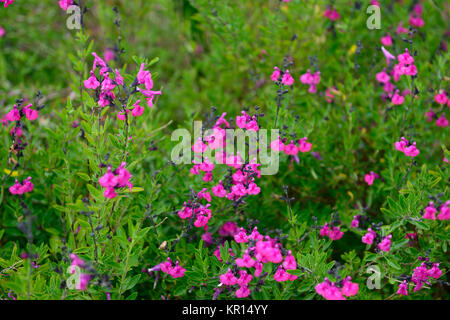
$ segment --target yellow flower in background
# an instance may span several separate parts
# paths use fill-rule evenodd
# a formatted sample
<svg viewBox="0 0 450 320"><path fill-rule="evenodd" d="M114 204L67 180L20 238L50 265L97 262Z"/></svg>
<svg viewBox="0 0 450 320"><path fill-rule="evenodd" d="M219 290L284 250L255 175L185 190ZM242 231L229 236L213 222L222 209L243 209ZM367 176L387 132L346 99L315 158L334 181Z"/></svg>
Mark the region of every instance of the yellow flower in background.
<svg viewBox="0 0 450 320"><path fill-rule="evenodd" d="M5 168L4 171L6 174L11 176L12 177L17 177L19 175L18 172L19 171L14 171L12 172L8 169Z"/></svg>

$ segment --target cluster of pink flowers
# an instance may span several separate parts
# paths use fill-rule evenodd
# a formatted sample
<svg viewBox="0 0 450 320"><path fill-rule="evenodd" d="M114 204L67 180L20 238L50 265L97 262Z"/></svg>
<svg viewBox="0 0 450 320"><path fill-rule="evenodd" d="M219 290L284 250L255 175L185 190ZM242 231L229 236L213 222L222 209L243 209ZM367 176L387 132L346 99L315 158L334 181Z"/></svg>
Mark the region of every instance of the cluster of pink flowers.
<svg viewBox="0 0 450 320"><path fill-rule="evenodd" d="M369 185L372 185L375 179L380 177L379 176L379 175L375 173L372 171L369 172L371 173L366 174L364 178L365 182Z"/></svg>
<svg viewBox="0 0 450 320"><path fill-rule="evenodd" d="M176 261L175 266L172 266L172 262L170 258L169 259L168 257L166 262L161 263L158 265L161 271L170 275L174 278L178 278L183 277L186 270L187 269L185 269L179 265L179 261Z"/></svg>
<svg viewBox="0 0 450 320"><path fill-rule="evenodd" d="M117 196L115 189L124 187L128 185L130 192L133 186L129 180L132 176L129 171L125 167L126 163L122 162L120 166L116 170L112 171L111 166L108 166L107 172L103 176L99 178L99 183L105 190L103 194L106 198L112 199Z"/></svg>
<svg viewBox="0 0 450 320"><path fill-rule="evenodd" d="M60 0L59 3L60 8L65 11L67 10L69 6L73 5L73 0Z"/></svg>
<svg viewBox="0 0 450 320"><path fill-rule="evenodd" d="M430 279L438 279L442 276L443 272L439 267L439 263L431 263L428 256L424 258L422 257L417 258L423 262L419 266L414 269L412 276L407 278L415 285L413 292L417 292L422 288L424 284L431 285ZM400 295L409 295L407 290L408 286L408 280L403 280L400 284L398 289L396 293Z"/></svg>
<svg viewBox="0 0 450 320"><path fill-rule="evenodd" d="M287 273L287 270L297 270L297 262L291 251L286 251L276 239L273 239L269 236L264 236L259 233L256 226L250 234L243 228L237 228L237 225L228 223L226 230L223 228L222 233L227 235L232 232L236 243L247 243L248 245L244 252L243 256L235 259L235 262L238 268L228 269L226 273L220 275L220 281L223 285L230 286L238 285L239 288L235 291L236 298L246 298L250 293L249 284L253 279L261 276L264 264L269 263L279 264L273 277L276 282L292 281L297 280L297 276ZM221 262L219 246L214 254ZM253 276L247 269L254 269ZM231 256L235 256L233 253Z"/></svg>
<svg viewBox="0 0 450 320"><path fill-rule="evenodd" d="M316 71L315 73L311 73L310 70L309 68L306 73L300 76L300 81L304 84L310 85L308 91L311 93L316 93L317 89L317 86L320 82L320 71Z"/></svg>
<svg viewBox="0 0 450 320"><path fill-rule="evenodd" d="M236 155L230 155L225 152L226 144L226 129L230 127L229 122L225 119L226 113L223 113L216 121L212 129L212 134L200 139L193 144L192 149L195 154L194 164L190 171L193 175L198 175L204 171L203 181L208 182L212 181L215 164L211 162L205 154L208 151L214 152L214 156L217 163L229 166L232 170L226 184L220 180L217 185L211 188L213 195L219 198L225 197L229 200L236 201L248 195L255 195L260 193L260 189L255 182L255 178L260 178L261 173L257 168L261 165L251 161L245 164L238 152ZM194 226L199 227L204 227L207 232L207 224L211 216L211 211L208 204L205 206L196 201L204 198L211 203L211 196L205 187L197 196L198 200L194 201L185 202L183 207L178 213L181 219L195 218ZM256 115L252 117L243 111L241 116L236 116L236 126L242 129L250 131L259 131Z"/></svg>
<svg viewBox="0 0 450 320"><path fill-rule="evenodd" d="M86 267L86 263L80 258L75 254L70 254L71 261L70 272L71 274L75 274L77 272L77 268L85 269ZM85 291L87 288L89 282L92 278L93 277L89 274L85 273L80 273L78 281L76 281L76 289L78 290Z"/></svg>
<svg viewBox="0 0 450 320"><path fill-rule="evenodd" d="M439 211L437 218L438 219L442 221L450 219L450 200L448 200L440 206ZM436 220L436 214L439 210L435 208L434 203L432 200L424 210L425 212L423 216L424 219L432 220Z"/></svg>
<svg viewBox="0 0 450 320"><path fill-rule="evenodd" d="M113 90L118 86L124 86L124 80L118 69L115 69L115 75L114 79L110 77L110 73L111 69L104 60L99 57L95 52L91 53L94 57L93 67L91 71L91 76L83 82L86 88L96 90L100 87L100 91L98 103L100 107L105 107L110 105L114 101L115 97ZM145 64L142 63L136 79L137 85L144 85L145 89L137 87L137 91L143 94L150 109L153 105L154 96L161 94L161 91L153 91L153 80L150 72L145 70ZM140 101L139 99L133 106L132 115L136 117L142 115L144 109L139 105ZM118 119L124 120L125 116L124 111L118 113ZM100 78L97 78L95 71L97 70L97 66L99 66L99 72ZM126 110L127 114L130 110Z"/></svg>
<svg viewBox="0 0 450 320"><path fill-rule="evenodd" d="M344 234L345 233L341 231L339 226L331 226L327 223L325 223L325 224L320 230L320 236L324 237L327 236L332 240L337 240L341 239Z"/></svg>
<svg viewBox="0 0 450 320"><path fill-rule="evenodd" d="M279 152L283 152L289 156L293 156L297 163L299 162L298 153L300 152L304 153L310 151L312 147L311 143L307 142L307 137L304 137L295 141L291 140L289 144L285 144L287 141L287 137L282 140L279 138L271 142L270 147L274 150Z"/></svg>
<svg viewBox="0 0 450 320"><path fill-rule="evenodd" d="M405 49L405 53L398 55L397 58L386 50L383 46L382 50L387 60L388 65L390 60L398 60L398 63L394 65L393 69L389 74L386 69L376 74L376 79L379 83L383 85L383 90L387 95L388 98L390 98L393 105L399 105L403 104L405 99L404 97L406 94L410 94L409 90L404 90L400 95L400 90L396 89L394 84L391 81L391 77L397 83L402 75L413 76L417 76L417 69L414 63L414 58L409 54L408 49Z"/></svg>
<svg viewBox="0 0 450 320"><path fill-rule="evenodd" d="M0 0L0 3L4 3L4 7L6 8L13 3L14 3L15 0Z"/></svg>
<svg viewBox="0 0 450 320"><path fill-rule="evenodd" d="M413 27L420 28L424 26L425 23L421 16L422 16L423 10L422 4L421 3L417 3L414 7L413 9L413 13L411 15L410 13L409 24Z"/></svg>
<svg viewBox="0 0 450 320"><path fill-rule="evenodd" d="M335 283L331 282L328 278L325 278L324 281L316 285L315 288L316 292L327 300L346 300L345 297L349 297L354 296L358 293L359 287L358 283L351 282L351 277L347 277L341 282Z"/></svg>
<svg viewBox="0 0 450 320"><path fill-rule="evenodd" d="M378 235L373 229L369 227L367 232L362 238L362 242L369 245L372 245L375 239L381 239ZM382 239L381 240L378 244L378 249L381 251L388 252L390 251L392 242L391 243L392 235L388 235Z"/></svg>
<svg viewBox="0 0 450 320"><path fill-rule="evenodd" d="M425 117L427 118L427 122L430 122L434 119L436 119L435 124L439 127L446 127L449 125L449 121L445 116L445 112L443 112L439 118L438 118L436 114L431 107L430 110L426 112L425 113ZM438 94L436 94L434 98L435 102L441 105L446 105L450 107L450 99L448 99L445 90L441 90Z"/></svg>
<svg viewBox="0 0 450 320"><path fill-rule="evenodd" d="M277 82L281 81L281 84L284 85L288 86L292 86L294 82L294 78L291 75L289 71L290 70L287 70L284 72L277 67L275 65L274 70L270 78L272 82Z"/></svg>
<svg viewBox="0 0 450 320"><path fill-rule="evenodd" d="M188 200L190 201L184 203L184 205L182 209L178 211L178 214L181 219L191 219L191 218L195 219L194 226L198 228L203 227L207 228L207 225L212 216L212 212L211 211L209 202L211 202L211 196L205 187L204 189L200 191L197 195L197 199L193 200ZM208 203L209 204L203 205L198 201L205 198Z"/></svg>
<svg viewBox="0 0 450 320"><path fill-rule="evenodd" d="M16 104L6 115L4 115L0 121L5 125L8 125L9 122L16 122L21 121L24 117L32 122L38 118L38 111L31 108L33 104L29 104L19 109ZM20 125L15 125L10 129L10 134L18 137L22 136L23 132Z"/></svg>
<svg viewBox="0 0 450 320"><path fill-rule="evenodd" d="M397 150L402 152L407 156L412 157L416 157L420 152L416 147L416 142L414 142L411 144L408 140L403 137L402 136L401 141L395 142L395 144L394 145Z"/></svg>
<svg viewBox="0 0 450 320"><path fill-rule="evenodd" d="M31 177L27 177L22 183L22 185L16 178L15 183L15 184L9 188L10 193L15 195L19 195L30 192L33 190L34 186L32 182L31 181Z"/></svg>
<svg viewBox="0 0 450 320"><path fill-rule="evenodd" d="M332 21L334 21L340 19L340 15L337 11L337 10L333 8L327 7L327 8L324 13L323 16L327 18Z"/></svg>

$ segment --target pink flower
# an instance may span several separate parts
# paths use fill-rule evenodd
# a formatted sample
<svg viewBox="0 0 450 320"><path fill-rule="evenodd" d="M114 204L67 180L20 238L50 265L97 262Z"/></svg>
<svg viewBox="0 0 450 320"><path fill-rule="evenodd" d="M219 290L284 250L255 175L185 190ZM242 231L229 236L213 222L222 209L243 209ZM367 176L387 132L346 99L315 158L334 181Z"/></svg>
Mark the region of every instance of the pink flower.
<svg viewBox="0 0 450 320"><path fill-rule="evenodd" d="M438 214L438 219L442 221L445 220L449 220L450 218L450 201L447 201L441 206L439 216Z"/></svg>
<svg viewBox="0 0 450 320"><path fill-rule="evenodd" d="M249 254L245 254L244 253L243 258L237 258L236 261L235 261L238 266L242 268L244 267L246 268L250 268L254 266L256 262L256 261L252 259L252 258Z"/></svg>
<svg viewBox="0 0 450 320"><path fill-rule="evenodd" d="M432 109L430 108L431 109L427 112L425 112L425 117L427 117L427 122L431 122L434 116L436 115Z"/></svg>
<svg viewBox="0 0 450 320"><path fill-rule="evenodd" d="M73 0L60 0L59 3L60 8L65 11L69 8L68 7L72 5L73 4Z"/></svg>
<svg viewBox="0 0 450 320"><path fill-rule="evenodd" d="M15 195L19 195L30 192L33 190L34 186L31 182L31 177L29 177L25 179L21 185L17 179L16 178L14 185L9 188L10 193Z"/></svg>
<svg viewBox="0 0 450 320"><path fill-rule="evenodd" d="M352 283L351 281L351 277L346 277L343 281L342 293L343 295L348 297L353 296L357 294L359 289L359 285L356 283Z"/></svg>
<svg viewBox="0 0 450 320"><path fill-rule="evenodd" d="M448 99L445 91L441 90L441 92L435 95L434 99L438 104L445 105L447 103Z"/></svg>
<svg viewBox="0 0 450 320"><path fill-rule="evenodd" d="M404 295L407 296L408 294L407 288L408 288L407 282L405 279L403 282L399 284L399 287L396 293L396 294L400 295Z"/></svg>
<svg viewBox="0 0 450 320"><path fill-rule="evenodd" d="M223 186L221 182L219 184L213 187L212 186L212 191L214 195L221 198L226 196L227 192Z"/></svg>
<svg viewBox="0 0 450 320"><path fill-rule="evenodd" d="M440 127L447 127L449 125L449 121L446 119L444 114L442 114L441 117L439 117L436 121L436 125Z"/></svg>
<svg viewBox="0 0 450 320"><path fill-rule="evenodd" d="M248 239L245 230L241 229L242 230L238 233L234 235L234 240L238 243L247 243L248 241Z"/></svg>
<svg viewBox="0 0 450 320"><path fill-rule="evenodd" d="M355 215L354 217L353 215L353 219L351 223L351 227L354 228L358 228L359 226L359 215Z"/></svg>
<svg viewBox="0 0 450 320"><path fill-rule="evenodd" d="M175 267L172 268L169 272L170 275L174 278L179 278L183 277L186 270L187 269L183 268L179 265L179 261L176 261Z"/></svg>
<svg viewBox="0 0 450 320"><path fill-rule="evenodd" d="M19 121L21 117L20 118L20 113L16 105L14 105L12 110L11 110L6 114L6 118L7 120L12 122L15 121Z"/></svg>
<svg viewBox="0 0 450 320"><path fill-rule="evenodd" d="M3 37L5 35L5 31L3 27L0 26L0 37Z"/></svg>
<svg viewBox="0 0 450 320"><path fill-rule="evenodd" d="M345 298L342 293L340 289L336 287L334 283L330 283L328 279L326 278L325 277L325 281L315 286L315 289L318 294L322 296L327 300L345 300Z"/></svg>
<svg viewBox="0 0 450 320"><path fill-rule="evenodd" d="M282 77L281 83L284 85L290 86L293 85L294 81L293 77L290 75L289 70L286 70Z"/></svg>
<svg viewBox="0 0 450 320"><path fill-rule="evenodd" d="M390 34L388 33L386 36L381 38L381 43L385 46L391 46L392 44L392 38Z"/></svg>
<svg viewBox="0 0 450 320"><path fill-rule="evenodd" d="M231 270L232 269L228 269L228 271L224 274L220 275L219 280L220 278L220 282L225 285L233 285L237 283L238 281L238 280L234 275Z"/></svg>
<svg viewBox="0 0 450 320"><path fill-rule="evenodd" d="M277 82L281 75L281 72L279 68L278 67L274 67L274 70L270 78L272 82Z"/></svg>
<svg viewBox="0 0 450 320"><path fill-rule="evenodd" d="M104 51L103 57L104 55L105 60L108 62L114 60L115 56L114 51L108 48ZM117 70L116 71L117 73Z"/></svg>
<svg viewBox="0 0 450 320"><path fill-rule="evenodd" d="M425 212L423 216L424 219L435 220L436 220L436 213L437 211L435 207L434 208L434 203L431 201L428 206L424 209Z"/></svg>
<svg viewBox="0 0 450 320"><path fill-rule="evenodd" d="M345 233L341 231L339 227L334 226L329 232L328 235L331 240L339 240L344 234Z"/></svg>
<svg viewBox="0 0 450 320"><path fill-rule="evenodd" d="M404 100L405 100L404 97L398 94L399 91L397 90L395 94L393 95L392 100L392 104L395 105L399 105L403 104Z"/></svg>
<svg viewBox="0 0 450 320"><path fill-rule="evenodd" d="M323 15L327 18L333 21L340 19L340 16L338 12L334 9L327 8Z"/></svg>
<svg viewBox="0 0 450 320"><path fill-rule="evenodd" d="M100 86L100 82L97 79L93 71L91 71L91 75L88 79L84 81L84 85L87 89L91 89L95 90L96 89Z"/></svg>
<svg viewBox="0 0 450 320"><path fill-rule="evenodd" d="M384 69L383 71L376 74L376 80L381 83L388 83L390 81L390 77L386 72Z"/></svg>
<svg viewBox="0 0 450 320"><path fill-rule="evenodd" d="M283 143L279 137L278 139L271 142L270 147L272 149L275 151L280 151L278 152L284 151L284 147L285 147Z"/></svg>
<svg viewBox="0 0 450 320"><path fill-rule="evenodd" d="M376 236L376 233L370 228L369 228L367 233L362 237L362 241L363 243L371 245L373 242Z"/></svg>
<svg viewBox="0 0 450 320"><path fill-rule="evenodd" d="M290 155L297 155L299 151L298 147L295 145L293 141L291 141L289 145L284 146L284 150L285 154Z"/></svg>
<svg viewBox="0 0 450 320"><path fill-rule="evenodd" d="M300 138L299 143L298 150L303 153L305 152L309 152L311 150L312 146L312 144L306 141L308 139L305 137L301 139Z"/></svg>
<svg viewBox="0 0 450 320"><path fill-rule="evenodd" d="M2 2L4 2L4 7L6 8L16 0L0 0L0 4Z"/></svg>
<svg viewBox="0 0 450 320"><path fill-rule="evenodd" d="M378 245L378 247L381 251L388 252L390 251L391 241L392 235L388 235L387 237L383 238L383 239Z"/></svg>
<svg viewBox="0 0 450 320"><path fill-rule="evenodd" d="M404 28L403 26L403 22L400 22L396 30L396 33L399 34L404 33L404 34L408 33L408 29Z"/></svg>
<svg viewBox="0 0 450 320"><path fill-rule="evenodd" d="M76 285L76 289L78 290L85 291L87 288L88 284L92 277L91 275L83 273L81 273L79 277L79 280Z"/></svg>
<svg viewBox="0 0 450 320"><path fill-rule="evenodd" d="M140 101L141 100L137 100L136 103L133 104L134 108L132 109L131 113L133 117L138 117L142 115L144 111L144 107L143 107L139 105Z"/></svg>
<svg viewBox="0 0 450 320"><path fill-rule="evenodd" d="M248 297L250 293L250 289L249 288L245 286L241 286L235 293L237 298L243 298Z"/></svg>
<svg viewBox="0 0 450 320"><path fill-rule="evenodd" d="M410 15L410 17L409 22L411 26L419 28L423 27L425 23L423 19L419 16Z"/></svg>
<svg viewBox="0 0 450 320"><path fill-rule="evenodd" d="M382 46L381 49L386 59L388 65L390 59L394 60L396 59L394 55L393 55Z"/></svg>
<svg viewBox="0 0 450 320"><path fill-rule="evenodd" d="M292 255L292 253L293 252L289 251L287 256L286 256L282 265L287 270L293 270L297 269L297 265L296 260Z"/></svg>
<svg viewBox="0 0 450 320"><path fill-rule="evenodd" d="M103 194L105 198L107 198L112 199L116 197L118 195L115 192L114 188L110 187L107 187L104 192Z"/></svg>
<svg viewBox="0 0 450 320"><path fill-rule="evenodd" d="M31 109L31 103L23 108L23 110L25 113L26 118L31 121L33 121L37 119L38 117L38 111L36 110Z"/></svg>
<svg viewBox="0 0 450 320"><path fill-rule="evenodd" d="M103 187L106 188L110 187L114 187L116 186L118 182L118 178L111 172L111 167L109 166L107 170L107 173L102 176L99 180L99 184Z"/></svg>
<svg viewBox="0 0 450 320"><path fill-rule="evenodd" d="M365 181L368 185L372 185L375 179L379 177L378 174L377 174L372 171L370 173L365 175Z"/></svg>
<svg viewBox="0 0 450 320"><path fill-rule="evenodd" d="M401 141L397 142L394 143L395 148L399 151L403 152L406 156L414 157L418 155L420 152L416 147L416 143L414 142L413 144L409 144L409 143L410 142L403 137L402 136Z"/></svg>

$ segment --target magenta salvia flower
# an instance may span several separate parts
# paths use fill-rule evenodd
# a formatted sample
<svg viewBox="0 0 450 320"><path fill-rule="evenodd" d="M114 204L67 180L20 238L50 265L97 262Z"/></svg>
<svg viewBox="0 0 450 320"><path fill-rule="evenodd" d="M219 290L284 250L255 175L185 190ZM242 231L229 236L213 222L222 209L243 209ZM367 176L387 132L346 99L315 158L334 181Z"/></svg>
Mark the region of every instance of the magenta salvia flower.
<svg viewBox="0 0 450 320"><path fill-rule="evenodd" d="M445 91L443 90L441 90L440 93L436 94L434 98L435 102L439 104L444 105L447 103L448 99Z"/></svg>
<svg viewBox="0 0 450 320"><path fill-rule="evenodd" d="M376 74L376 80L381 83L388 83L390 81L390 77L386 72L384 69L383 71Z"/></svg>
<svg viewBox="0 0 450 320"><path fill-rule="evenodd" d="M365 175L364 179L365 181L368 185L372 185L375 179L379 177L380 176L372 171L370 171L370 173Z"/></svg>
<svg viewBox="0 0 450 320"><path fill-rule="evenodd" d="M362 237L362 241L363 243L371 245L376 237L376 232L374 231L370 228L368 228L368 233L367 233Z"/></svg>
<svg viewBox="0 0 450 320"><path fill-rule="evenodd" d="M428 206L424 209L425 212L423 216L424 219L435 220L436 220L436 213L437 211L435 207L434 208L434 203L431 201Z"/></svg>
<svg viewBox="0 0 450 320"><path fill-rule="evenodd" d="M399 94L399 90L397 90L394 95L393 94L392 101L391 99L393 105L399 105L403 104L403 103L405 99L402 95Z"/></svg>
<svg viewBox="0 0 450 320"><path fill-rule="evenodd" d="M447 127L449 125L449 121L446 119L444 114L443 114L435 121L437 122L435 122L438 127Z"/></svg>
<svg viewBox="0 0 450 320"><path fill-rule="evenodd" d="M389 235L384 238L383 239L378 245L378 247L381 251L388 252L390 251L391 243L391 241L392 235Z"/></svg>
<svg viewBox="0 0 450 320"><path fill-rule="evenodd" d="M13 3L14 3L15 0L0 0L0 3L4 2L2 3L4 3L4 7L6 8Z"/></svg>
<svg viewBox="0 0 450 320"><path fill-rule="evenodd" d="M321 229L319 235L325 237L323 236L327 236L332 240L339 240L345 234L339 229L341 228L337 226L329 227L328 223L326 223Z"/></svg>
<svg viewBox="0 0 450 320"><path fill-rule="evenodd" d="M329 6L324 13L323 15L327 18L333 21L340 19L340 15L335 9L331 9Z"/></svg>
<svg viewBox="0 0 450 320"><path fill-rule="evenodd" d="M274 70L270 78L272 80L270 81L276 82L278 81L281 75L281 71L278 67L274 67Z"/></svg>
<svg viewBox="0 0 450 320"><path fill-rule="evenodd" d="M294 78L290 75L289 70L286 70L282 77L281 83L284 85L290 86L293 85L294 81Z"/></svg>
<svg viewBox="0 0 450 320"><path fill-rule="evenodd" d="M394 145L397 150L403 152L406 156L415 157L421 152L416 148L416 142L410 144L410 142L403 137L402 137L400 141L396 142L395 143Z"/></svg>
<svg viewBox="0 0 450 320"><path fill-rule="evenodd" d="M408 289L407 281L405 280L399 284L399 287L396 293L396 294L400 295L404 295L407 296L408 294L407 287Z"/></svg>
<svg viewBox="0 0 450 320"><path fill-rule="evenodd" d="M186 270L179 265L179 261L176 261L175 265L176 266L172 267L172 262L170 258L167 258L167 261L165 262L160 263L158 266L162 272L166 273L170 275L174 278L178 278L183 277Z"/></svg>
<svg viewBox="0 0 450 320"><path fill-rule="evenodd" d="M429 278L433 278L437 279L441 277L442 276L442 272L439 268L439 263L433 263L431 268L427 270L427 264L424 262L419 266L414 269L411 280L417 286L414 288L414 292L419 291L423 286L423 284L430 284L429 282Z"/></svg>
<svg viewBox="0 0 450 320"><path fill-rule="evenodd" d="M316 292L323 297L328 300L346 300L344 296L348 297L353 296L357 294L360 286L356 283L351 282L351 277L346 277L342 283L342 287L338 287L335 283L333 283L327 278L324 279L324 281L315 286Z"/></svg>
<svg viewBox="0 0 450 320"><path fill-rule="evenodd" d="M409 22L411 26L419 28L423 27L425 24L424 20L419 16L415 15L410 15L410 17Z"/></svg>
<svg viewBox="0 0 450 320"><path fill-rule="evenodd" d="M15 195L19 195L30 192L33 190L34 186L32 182L31 181L31 177L29 177L25 179L21 185L17 179L16 178L14 185L9 188L10 193Z"/></svg>
<svg viewBox="0 0 450 320"><path fill-rule="evenodd" d="M73 5L73 0L60 0L59 3L60 8L65 11L67 10L69 6Z"/></svg>
<svg viewBox="0 0 450 320"><path fill-rule="evenodd" d="M128 186L130 191L132 190L133 186L129 180L132 176L129 171L125 167L126 163L122 162L120 166L114 171L112 171L111 166L108 166L107 172L103 176L99 178L99 184L105 189L104 194L105 197L111 199L115 198L117 195L115 189L124 187Z"/></svg>
<svg viewBox="0 0 450 320"><path fill-rule="evenodd" d="M384 46L382 46L381 49L386 59L387 64L389 65L389 60L394 60L397 58L389 52L389 51L384 48Z"/></svg>
<svg viewBox="0 0 450 320"><path fill-rule="evenodd" d="M381 43L385 46L391 46L392 44L392 38L390 34L388 33L387 35L381 38Z"/></svg>
<svg viewBox="0 0 450 320"><path fill-rule="evenodd" d="M311 93L315 93L317 88L317 86L320 82L320 71L318 71L313 74L311 73L309 69L308 69L306 73L300 76L300 80L303 84L307 84L310 86L308 91Z"/></svg>
<svg viewBox="0 0 450 320"><path fill-rule="evenodd" d="M351 227L353 228L357 228L359 227L359 223L360 217L359 215L355 215L354 217L353 215L353 219L351 223Z"/></svg>
<svg viewBox="0 0 450 320"><path fill-rule="evenodd" d="M438 215L438 219L442 221L445 220L449 220L450 218L450 200L447 200L440 208L440 212Z"/></svg>

